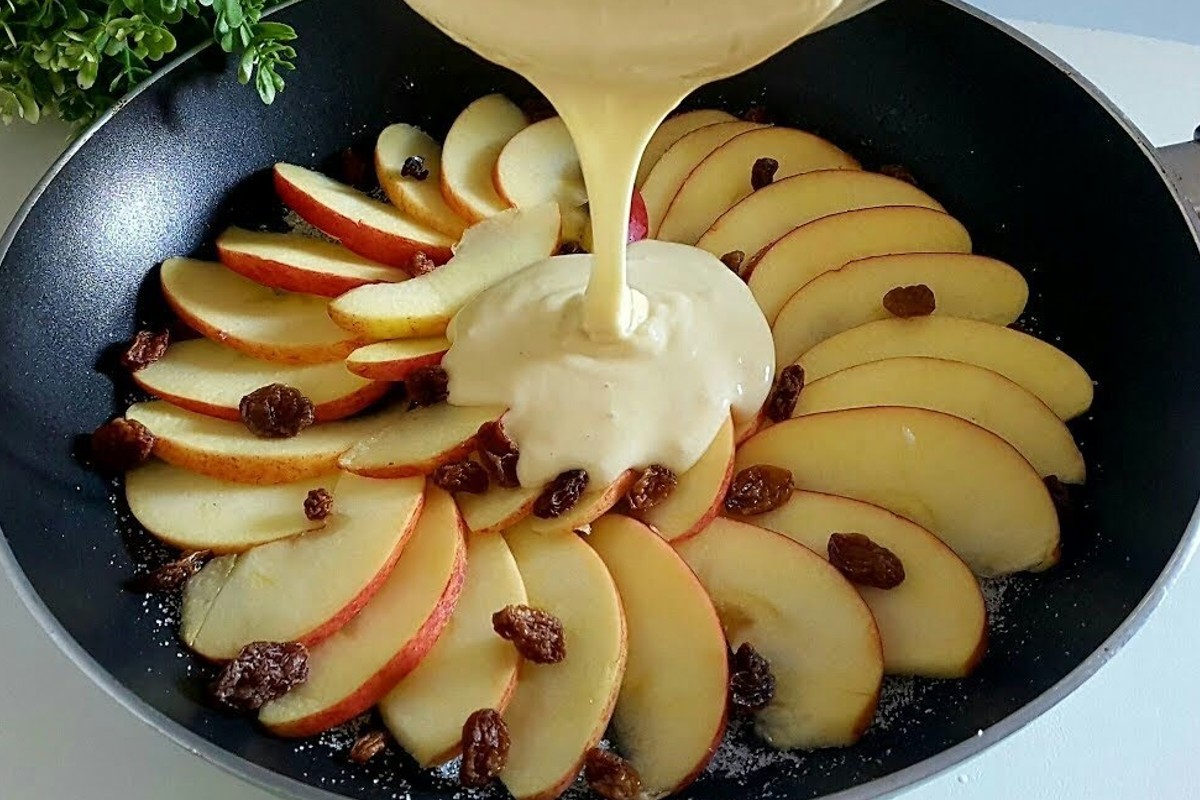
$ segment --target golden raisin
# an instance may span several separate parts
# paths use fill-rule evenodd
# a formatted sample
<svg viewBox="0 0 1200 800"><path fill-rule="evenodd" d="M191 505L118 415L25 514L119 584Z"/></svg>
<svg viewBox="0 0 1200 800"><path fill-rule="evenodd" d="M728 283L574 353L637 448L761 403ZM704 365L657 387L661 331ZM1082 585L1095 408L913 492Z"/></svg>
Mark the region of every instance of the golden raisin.
<svg viewBox="0 0 1200 800"><path fill-rule="evenodd" d="M642 782L639 774L630 763L613 752L593 747L585 756L584 769L585 778L590 788L598 795L606 800L639 800L642 796Z"/></svg>
<svg viewBox="0 0 1200 800"><path fill-rule="evenodd" d="M492 618L493 628L500 637L513 643L520 654L529 661L540 664L560 663L565 657L565 635L561 621L553 615L526 605L511 605L494 613Z"/></svg>
<svg viewBox="0 0 1200 800"><path fill-rule="evenodd" d="M776 174L779 168L779 163L776 159L767 157L756 159L751 171L751 185L753 190L757 191L773 183Z"/></svg>
<svg viewBox="0 0 1200 800"><path fill-rule="evenodd" d="M297 389L283 384L275 383L261 388L243 397L239 405L240 416L247 429L260 438L289 438L294 437L314 422L314 407L312 402Z"/></svg>
<svg viewBox="0 0 1200 800"><path fill-rule="evenodd" d="M936 309L936 301L934 293L926 284L896 287L888 291L883 298L882 305L893 316L904 319L932 315Z"/></svg>
<svg viewBox="0 0 1200 800"><path fill-rule="evenodd" d="M437 264L423 251L417 251L413 256L410 262L409 273L414 276L419 276L431 272L437 268Z"/></svg>
<svg viewBox="0 0 1200 800"><path fill-rule="evenodd" d="M577 504L587 487L589 480L586 470L576 469L560 473L539 496L535 501L533 508L534 516L544 519L558 518L570 510Z"/></svg>
<svg viewBox="0 0 1200 800"><path fill-rule="evenodd" d="M771 670L768 660L758 653L749 642L744 642L732 656L730 660L730 704L735 714L751 714L762 710L768 706L774 698L776 687L776 680Z"/></svg>
<svg viewBox="0 0 1200 800"><path fill-rule="evenodd" d="M520 485L517 473L517 465L519 458L519 451L516 445L505 433L501 420L483 423L477 433L476 440L477 451L481 461L493 481L499 486L505 488L515 488Z"/></svg>
<svg viewBox="0 0 1200 800"><path fill-rule="evenodd" d="M121 473L141 465L149 459L156 441L154 435L143 425L137 421L117 418L101 426L94 431L90 440L90 455L93 466L99 471L111 474Z"/></svg>
<svg viewBox="0 0 1200 800"><path fill-rule="evenodd" d="M487 471L478 463L468 459L440 465L433 474L433 481L435 485L444 490L452 493L461 492L476 494L483 494L488 490L489 480Z"/></svg>
<svg viewBox="0 0 1200 800"><path fill-rule="evenodd" d="M351 747L347 757L350 761L357 764L365 764L387 748L388 735L381 731L370 731L358 737Z"/></svg>
<svg viewBox="0 0 1200 800"><path fill-rule="evenodd" d="M333 496L326 488L318 488L309 491L304 503L305 517L311 521L325 520L332 511L333 505Z"/></svg>
<svg viewBox="0 0 1200 800"><path fill-rule="evenodd" d="M798 363L787 367L778 375L766 405L766 416L774 422L781 422L791 418L805 383L805 371Z"/></svg>
<svg viewBox="0 0 1200 800"><path fill-rule="evenodd" d="M463 727L462 738L463 755L460 771L460 784L468 788L482 788L496 778L506 765L511 742L506 724L500 714L492 709L482 709L470 714Z"/></svg>
<svg viewBox="0 0 1200 800"><path fill-rule="evenodd" d="M668 498L678 485L678 477L674 471L662 465L650 465L639 477L630 489L625 498L628 511L635 515L648 510L660 504Z"/></svg>
<svg viewBox="0 0 1200 800"><path fill-rule="evenodd" d="M750 516L768 512L782 506L790 499L795 487L792 474L789 470L769 465L754 465L738 472L734 477L725 498L724 507L727 512L742 516Z"/></svg>
<svg viewBox="0 0 1200 800"><path fill-rule="evenodd" d="M723 255L720 259L724 265L728 267L736 276L743 277L743 269L745 265L746 255L744 251L740 250L733 250Z"/></svg>
<svg viewBox="0 0 1200 800"><path fill-rule="evenodd" d="M902 562L891 550L876 543L863 533L835 533L830 536L827 547L829 562L854 584L888 590L899 586L905 579L905 572Z"/></svg>
<svg viewBox="0 0 1200 800"><path fill-rule="evenodd" d="M445 401L449 393L447 372L443 367L435 365L420 367L410 373L404 382L411 406L416 407L430 406Z"/></svg>
<svg viewBox="0 0 1200 800"><path fill-rule="evenodd" d="M199 572L212 555L210 549L201 551L190 551L183 554L176 560L168 563L152 571L135 577L128 585L131 590L148 593L162 593L179 590L194 575Z"/></svg>
<svg viewBox="0 0 1200 800"><path fill-rule="evenodd" d="M158 361L166 353L170 340L170 335L168 331L154 332L147 330L140 330L121 357L122 366L131 371L137 371Z"/></svg>

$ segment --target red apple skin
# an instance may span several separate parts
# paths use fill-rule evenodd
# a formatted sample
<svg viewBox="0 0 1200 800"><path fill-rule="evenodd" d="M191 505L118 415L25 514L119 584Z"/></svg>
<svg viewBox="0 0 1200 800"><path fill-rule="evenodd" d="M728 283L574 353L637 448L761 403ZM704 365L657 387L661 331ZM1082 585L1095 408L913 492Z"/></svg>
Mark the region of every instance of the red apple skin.
<svg viewBox="0 0 1200 800"><path fill-rule="evenodd" d="M449 622L465 583L466 557L463 524L460 518L456 559L451 579L431 614L412 638L373 676L353 693L334 705L288 724L269 728L273 733L285 737L294 738L311 736L342 724L369 710L401 680L415 669L433 647Z"/></svg>
<svg viewBox="0 0 1200 800"><path fill-rule="evenodd" d="M372 281L299 269L285 263L229 248L218 241L217 246L218 259L223 265L247 278L270 288L328 297L335 297Z"/></svg>
<svg viewBox="0 0 1200 800"><path fill-rule="evenodd" d="M397 478L412 477L432 474L438 467L444 464L464 459L475 450L476 436L470 438L431 458L420 462L386 466L351 469L357 475L373 478Z"/></svg>
<svg viewBox="0 0 1200 800"><path fill-rule="evenodd" d="M366 364L347 362L347 367L349 371L364 378L379 381L391 381L398 382L406 380L411 373L423 367L440 365L446 351L442 351L415 358L385 362L378 362Z"/></svg>
<svg viewBox="0 0 1200 800"><path fill-rule="evenodd" d="M354 393L314 406L314 422L319 423L335 421L355 414L369 407L384 397L391 388L384 382L377 382L364 386ZM132 376L134 381L144 390L154 396L190 411L221 419L237 422L241 420L239 407L218 406L191 398L163 392L157 388L145 385L135 372Z"/></svg>
<svg viewBox="0 0 1200 800"><path fill-rule="evenodd" d="M281 200L307 222L329 235L340 240L345 247L362 256L383 264L406 269L417 252L423 252L437 264L444 264L452 257L451 248L444 246L437 246L393 234L362 223L337 213L287 180L276 170L274 174L274 183L277 194Z"/></svg>
<svg viewBox="0 0 1200 800"><path fill-rule="evenodd" d="M646 239L648 235L648 212L642 194L636 188L633 193L628 230L628 242L632 243Z"/></svg>

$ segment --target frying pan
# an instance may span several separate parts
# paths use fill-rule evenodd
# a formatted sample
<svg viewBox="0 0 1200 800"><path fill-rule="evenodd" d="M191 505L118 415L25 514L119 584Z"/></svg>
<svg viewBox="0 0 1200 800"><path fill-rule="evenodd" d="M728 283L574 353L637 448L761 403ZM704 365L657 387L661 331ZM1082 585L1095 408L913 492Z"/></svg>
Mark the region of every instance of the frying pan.
<svg viewBox="0 0 1200 800"><path fill-rule="evenodd" d="M1186 562L1197 540L1189 521L1200 495L1200 381L1200 334L1194 316L1200 273L1196 219L1141 136L1094 91L1059 63L967 6L939 0L891 0L871 12L790 48L751 72L706 88L687 102L738 109L765 102L780 121L807 128L842 145L869 166L902 163L973 232L978 251L1019 265L1033 288L1025 326L1078 358L1098 381L1096 407L1073 428L1088 460L1090 479L1066 516L1063 564L1045 574L1015 577L997 588L989 652L976 674L963 681L890 681L883 714L861 744L850 750L722 762L685 794L692 798L880 796L924 779L1000 740L1055 704L1101 666L1136 631ZM422 774L396 753L360 768L332 755L330 737L296 746L208 708L201 698L206 670L182 655L167 621L176 610L120 589L137 567L166 559L114 498L116 486L87 471L78 457L78 437L123 408L131 389L112 378L113 344L128 340L137 326L161 321L154 265L175 254L206 253L223 225L278 222L265 170L278 159L315 165L395 121L409 121L439 135L467 102L493 89L528 98L527 85L450 42L396 1L306 0L279 12L304 39L301 68L272 108L235 83L236 64L210 49L184 56L75 144L34 192L0 245L4 292L0 296L0 519L6 544L0 555L36 616L83 670L136 714L194 752L262 786L297 798L446 798L455 786L445 776ZM735 754L748 748L746 732L734 732Z"/></svg>

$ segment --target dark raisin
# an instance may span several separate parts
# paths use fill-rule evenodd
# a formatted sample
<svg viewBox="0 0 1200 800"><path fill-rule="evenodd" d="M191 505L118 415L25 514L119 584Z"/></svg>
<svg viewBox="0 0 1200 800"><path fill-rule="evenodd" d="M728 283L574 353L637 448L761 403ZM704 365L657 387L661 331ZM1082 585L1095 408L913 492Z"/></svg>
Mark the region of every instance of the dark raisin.
<svg viewBox="0 0 1200 800"><path fill-rule="evenodd" d="M936 299L934 293L926 284L917 285L896 287L888 291L883 298L882 304L885 309L894 316L900 318L911 318L932 315L936 309Z"/></svg>
<svg viewBox="0 0 1200 800"><path fill-rule="evenodd" d="M750 178L752 189L756 191L761 189L773 183L776 174L779 168L779 162L775 159L767 157L763 157L756 160L753 165Z"/></svg>
<svg viewBox="0 0 1200 800"><path fill-rule="evenodd" d="M141 330L135 336L130 345L121 357L121 364L130 371L137 371L156 362L166 353L170 340L170 335L168 331L154 332L147 330Z"/></svg>
<svg viewBox="0 0 1200 800"><path fill-rule="evenodd" d="M469 459L439 465L433 473L433 481L435 485L444 490L451 493L464 492L474 494L483 494L489 489L489 475L482 465Z"/></svg>
<svg viewBox="0 0 1200 800"><path fill-rule="evenodd" d="M311 521L325 520L333 510L333 496L326 488L317 488L309 491L304 502L304 509L306 517Z"/></svg>
<svg viewBox="0 0 1200 800"><path fill-rule="evenodd" d="M730 660L730 704L734 713L740 715L753 714L766 708L775 697L776 681L767 659L760 655L749 642L744 642L732 656Z"/></svg>
<svg viewBox="0 0 1200 800"><path fill-rule="evenodd" d="M342 182L362 191L367 192L377 187L377 179L371 159L358 149L351 147L346 147L339 153L337 167L338 177Z"/></svg>
<svg viewBox="0 0 1200 800"><path fill-rule="evenodd" d="M769 465L755 465L739 471L733 479L724 501L725 511L742 516L750 516L767 512L779 508L789 500L795 488L792 474L789 470Z"/></svg>
<svg viewBox="0 0 1200 800"><path fill-rule="evenodd" d="M308 649L300 643L255 642L245 646L234 660L225 665L212 687L213 697L221 706L240 713L256 711L269 702L283 696L293 688L304 683L308 677Z"/></svg>
<svg viewBox="0 0 1200 800"><path fill-rule="evenodd" d="M468 788L482 788L496 778L505 767L511 742L507 726L499 712L492 709L481 709L471 714L464 724L462 734L462 748L463 752L460 774L461 785Z"/></svg>
<svg viewBox="0 0 1200 800"><path fill-rule="evenodd" d="M854 584L888 590L899 586L905 579L905 572L902 562L891 550L876 543L862 533L835 533L830 536L827 547L829 562Z"/></svg>
<svg viewBox="0 0 1200 800"><path fill-rule="evenodd" d="M423 156L414 155L406 158L402 166L400 174L402 178L412 178L418 181L425 181L429 176L429 171L425 164L425 160Z"/></svg>
<svg viewBox="0 0 1200 800"><path fill-rule="evenodd" d="M478 431L476 439L477 451L483 465L492 479L499 487L514 488L520 485L517 473L517 465L519 458L519 451L516 445L506 434L499 420L483 424Z"/></svg>
<svg viewBox="0 0 1200 800"><path fill-rule="evenodd" d="M743 277L743 270L746 260L746 255L744 251L738 250L734 250L722 255L720 259L736 276Z"/></svg>
<svg viewBox="0 0 1200 800"><path fill-rule="evenodd" d="M438 265L423 251L417 251L411 259L408 272L413 276L420 276L429 273L436 269Z"/></svg>
<svg viewBox="0 0 1200 800"><path fill-rule="evenodd" d="M1068 487L1059 479L1057 475L1050 475L1044 478L1044 483L1055 507L1060 513L1071 511L1072 503Z"/></svg>
<svg viewBox="0 0 1200 800"><path fill-rule="evenodd" d="M186 552L181 557L150 572L139 575L129 582L128 588L134 591L149 593L164 593L179 590L194 575L199 572L212 556L212 552L208 550Z"/></svg>
<svg viewBox="0 0 1200 800"><path fill-rule="evenodd" d="M785 368L777 377L773 388L766 405L766 416L774 422L780 422L790 419L794 411L805 383L805 371L798 363Z"/></svg>
<svg viewBox="0 0 1200 800"><path fill-rule="evenodd" d="M744 121L756 124L771 124L773 121L773 116L767 107L762 105L757 105L749 108L743 113L742 118Z"/></svg>
<svg viewBox="0 0 1200 800"><path fill-rule="evenodd" d="M239 408L242 423L255 435L262 438L289 438L294 437L314 422L314 407L312 402L296 388L276 383L258 389L242 398Z"/></svg>
<svg viewBox="0 0 1200 800"><path fill-rule="evenodd" d="M540 664L552 664L561 662L566 657L564 629L560 620L547 612L524 605L510 605L493 614L492 621L495 632L504 639L512 642L520 654L529 661Z"/></svg>
<svg viewBox="0 0 1200 800"><path fill-rule="evenodd" d="M111 474L121 473L132 469L146 462L150 456L156 441L154 435L143 425L139 422L118 417L94 430L90 440L90 455L93 466L99 471Z"/></svg>
<svg viewBox="0 0 1200 800"><path fill-rule="evenodd" d="M405 385L410 403L412 407L420 407L433 405L445 401L449 395L448 374L442 366L424 366L412 371L405 380Z"/></svg>
<svg viewBox="0 0 1200 800"><path fill-rule="evenodd" d="M625 496L627 511L635 515L644 512L660 504L674 491L678 484L678 478L675 472L663 465L650 465L638 478Z"/></svg>
<svg viewBox="0 0 1200 800"><path fill-rule="evenodd" d="M572 509L583 495L589 482L589 476L585 470L575 469L560 473L539 496L534 503L533 510L534 516L544 519L558 518Z"/></svg>
<svg viewBox="0 0 1200 800"><path fill-rule="evenodd" d="M352 762L358 764L365 764L387 748L388 740L387 734L381 731L370 731L358 737L349 750L348 759Z"/></svg>
<svg viewBox="0 0 1200 800"><path fill-rule="evenodd" d="M900 180L915 186L919 185L915 177L911 171L903 165L897 164L888 164L880 167L879 172L884 175L892 178Z"/></svg>
<svg viewBox="0 0 1200 800"><path fill-rule="evenodd" d="M586 254L588 251L583 247L581 243L571 240L562 242L556 254L561 256L570 255Z"/></svg>
<svg viewBox="0 0 1200 800"><path fill-rule="evenodd" d="M613 752L593 747L585 756L584 769L585 778L590 788L598 795L606 800L639 800L642 796L642 782L640 776L630 763Z"/></svg>

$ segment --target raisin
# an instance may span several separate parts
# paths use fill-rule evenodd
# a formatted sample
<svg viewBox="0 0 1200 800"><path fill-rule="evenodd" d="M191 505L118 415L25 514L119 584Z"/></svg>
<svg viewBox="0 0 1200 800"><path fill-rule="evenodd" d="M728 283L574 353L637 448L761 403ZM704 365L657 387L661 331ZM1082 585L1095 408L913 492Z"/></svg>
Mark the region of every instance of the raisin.
<svg viewBox="0 0 1200 800"><path fill-rule="evenodd" d="M141 330L135 336L133 340L121 357L121 364L132 373L158 361L166 353L170 340L170 335L168 331L154 332L147 330Z"/></svg>
<svg viewBox="0 0 1200 800"><path fill-rule="evenodd" d="M779 508L789 500L795 488L792 474L789 470L769 465L755 465L739 471L733 479L724 501L724 507L728 512L742 516L750 516L767 512Z"/></svg>
<svg viewBox="0 0 1200 800"><path fill-rule="evenodd" d="M773 388L766 405L766 416L774 422L780 422L790 419L795 409L801 392L805 384L805 373L803 367L797 364L786 367L777 377Z"/></svg>
<svg viewBox="0 0 1200 800"><path fill-rule="evenodd" d="M427 274L437 268L437 264L423 251L417 251L413 256L410 262L409 273L414 276L418 276Z"/></svg>
<svg viewBox="0 0 1200 800"><path fill-rule="evenodd" d="M483 494L489 489L489 479L487 471L479 463L469 460L462 460L441 465L433 472L433 481L435 485L444 490L452 493L463 492L474 494Z"/></svg>
<svg viewBox="0 0 1200 800"><path fill-rule="evenodd" d="M1044 478L1044 483L1055 507L1061 513L1066 512L1071 510L1072 503L1068 488L1056 475L1050 475Z"/></svg>
<svg viewBox="0 0 1200 800"><path fill-rule="evenodd" d="M268 702L277 699L307 680L309 671L307 647L299 643L255 642L245 646L234 660L225 665L212 687L213 698L221 705L236 712L255 712Z"/></svg>
<svg viewBox="0 0 1200 800"><path fill-rule="evenodd" d="M743 277L743 269L745 265L746 255L744 251L740 250L733 250L723 255L720 259L724 265L730 269L733 273L739 277Z"/></svg>
<svg viewBox="0 0 1200 800"><path fill-rule="evenodd" d="M93 466L100 471L111 474L121 473L132 469L146 462L150 456L156 441L154 435L143 425L139 422L118 417L94 430L90 440L90 455Z"/></svg>
<svg viewBox="0 0 1200 800"><path fill-rule="evenodd" d="M462 761L460 771L460 784L468 788L482 788L496 778L505 767L511 742L507 726L500 714L492 709L481 709L471 714L464 724L462 734Z"/></svg>
<svg viewBox="0 0 1200 800"><path fill-rule="evenodd" d="M406 158L402 166L400 174L402 178L412 178L418 181L425 181L429 176L429 171L425 164L424 156L414 155Z"/></svg>
<svg viewBox="0 0 1200 800"><path fill-rule="evenodd" d="M779 168L779 162L775 159L767 157L763 157L756 160L753 165L750 178L752 189L756 191L765 187L773 183L775 175Z"/></svg>
<svg viewBox="0 0 1200 800"><path fill-rule="evenodd" d="M560 473L539 496L535 501L532 512L537 518L548 519L558 518L569 511L578 503L589 483L589 476L585 470L575 469Z"/></svg>
<svg viewBox="0 0 1200 800"><path fill-rule="evenodd" d="M524 605L510 605L493 614L492 621L495 632L504 639L512 642L520 654L529 661L540 664L552 664L561 662L566 656L564 631L560 620L547 612Z"/></svg>
<svg viewBox="0 0 1200 800"><path fill-rule="evenodd" d="M585 757L584 768L585 779L592 790L606 800L639 800L642 796L642 782L639 774L629 762L612 752L597 747L588 751Z"/></svg>
<svg viewBox="0 0 1200 800"><path fill-rule="evenodd" d="M442 366L430 366L420 367L409 374L405 381L405 385L410 403L412 407L430 406L445 401L449 395L448 374Z"/></svg>
<svg viewBox="0 0 1200 800"><path fill-rule="evenodd" d="M562 242L556 254L561 256L566 255L571 255L586 254L588 251L583 247L581 243L571 240Z"/></svg>
<svg viewBox="0 0 1200 800"><path fill-rule="evenodd" d="M134 591L149 593L164 593L178 590L194 575L199 572L212 555L210 550L186 552L179 558L152 571L138 576L128 583L128 588Z"/></svg>
<svg viewBox="0 0 1200 800"><path fill-rule="evenodd" d="M829 562L854 584L888 590L898 586L906 579L902 562L892 551L876 543L862 533L835 533L830 536L827 547Z"/></svg>
<svg viewBox="0 0 1200 800"><path fill-rule="evenodd" d="M744 642L732 656L730 660L730 704L735 714L753 714L766 708L775 697L776 681L767 659L757 652L749 642Z"/></svg>
<svg viewBox="0 0 1200 800"><path fill-rule="evenodd" d="M883 307L895 317L906 319L931 315L936 309L936 301L934 293L926 284L896 287L888 291L884 296L882 303Z"/></svg>
<svg viewBox="0 0 1200 800"><path fill-rule="evenodd" d="M639 477L625 496L626 506L629 512L635 515L648 510L662 503L674 491L678 484L678 478L675 472L663 465L650 465Z"/></svg>
<svg viewBox="0 0 1200 800"><path fill-rule="evenodd" d="M340 151L336 168L338 173L337 177L344 183L365 192L371 190L377 186L377 180L371 160L358 149L351 147L347 147Z"/></svg>
<svg viewBox="0 0 1200 800"><path fill-rule="evenodd" d="M326 488L318 488L309 491L304 502L305 517L311 521L325 520L333 510L333 496Z"/></svg>
<svg viewBox="0 0 1200 800"><path fill-rule="evenodd" d="M910 184L914 186L919 186L918 182L913 174L908 168L903 165L897 164L888 164L880 167L879 172L884 175Z"/></svg>
<svg viewBox="0 0 1200 800"><path fill-rule="evenodd" d="M349 750L348 759L355 764L365 764L381 752L386 749L388 741L387 734L381 731L370 731L358 737Z"/></svg>
<svg viewBox="0 0 1200 800"><path fill-rule="evenodd" d="M771 124L773 121L773 116L767 107L763 105L757 105L749 108L743 113L742 118L744 121L756 124Z"/></svg>
<svg viewBox="0 0 1200 800"><path fill-rule="evenodd" d="M477 450L483 465L492 479L498 486L506 488L517 488L520 484L517 475L517 465L519 458L519 451L515 444L506 434L501 422L498 420L482 424L476 436Z"/></svg>
<svg viewBox="0 0 1200 800"><path fill-rule="evenodd" d="M277 383L265 386L243 397L239 405L241 419L247 429L260 438L289 438L294 437L314 422L314 407L312 402L296 388Z"/></svg>

